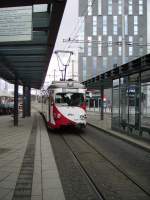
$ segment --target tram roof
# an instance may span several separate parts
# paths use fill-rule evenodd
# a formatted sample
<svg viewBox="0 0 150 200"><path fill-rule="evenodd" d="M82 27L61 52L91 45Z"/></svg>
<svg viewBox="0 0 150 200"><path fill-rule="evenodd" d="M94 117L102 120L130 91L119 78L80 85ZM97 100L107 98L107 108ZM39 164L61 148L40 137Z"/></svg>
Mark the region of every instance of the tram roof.
<svg viewBox="0 0 150 200"><path fill-rule="evenodd" d="M32 14L32 27L31 34L32 36L30 41L11 41L13 42L5 41L6 42L0 40L0 77L6 80L11 83L14 83L17 78L20 85L23 85L38 89L43 85L44 81L52 54L55 43L60 25L65 7L67 0L7 0L0 0L0 8L18 7L25 6L31 6L38 5L42 4L47 5L46 11L34 12ZM5 34L4 37L8 37ZM2 28L0 32L2 33Z"/></svg>
<svg viewBox="0 0 150 200"><path fill-rule="evenodd" d="M70 88L71 89L76 88L81 89L85 89L85 86L79 82L77 81L53 81L52 84L47 88L49 89L64 88Z"/></svg>

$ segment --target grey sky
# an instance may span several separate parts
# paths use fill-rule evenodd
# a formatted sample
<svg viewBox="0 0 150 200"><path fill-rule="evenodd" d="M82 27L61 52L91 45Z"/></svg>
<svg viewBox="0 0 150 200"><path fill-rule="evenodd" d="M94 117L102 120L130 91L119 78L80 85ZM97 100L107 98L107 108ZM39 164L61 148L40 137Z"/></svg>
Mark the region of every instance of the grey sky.
<svg viewBox="0 0 150 200"><path fill-rule="evenodd" d="M69 39L67 38L72 37L71 34L72 34L75 27L76 26L78 26L78 0L67 0L67 2L63 17L59 31L57 39L54 50L64 50L67 45L68 47L68 43L62 43L63 39ZM59 79L61 76L61 74L59 70L57 59L55 54L53 54L50 63L47 75L45 82L45 85L50 84L50 83L54 78L54 70L56 70L56 79L60 80ZM77 58L75 58L74 68L74 72L76 75L78 74L77 69ZM68 79L71 73L72 75L72 68L70 65L67 70L67 75ZM64 59L64 63L66 63L66 59ZM72 48L67 50L71 50L72 52ZM77 57L77 52L76 55Z"/></svg>
<svg viewBox="0 0 150 200"><path fill-rule="evenodd" d="M61 25L58 36L57 41L55 47L55 49L63 49L64 46L66 46L66 44L62 43L63 38L64 39L66 39L71 36L70 35L72 32L74 28L77 23L78 19L78 0L67 0L66 8L65 9L64 14Z"/></svg>

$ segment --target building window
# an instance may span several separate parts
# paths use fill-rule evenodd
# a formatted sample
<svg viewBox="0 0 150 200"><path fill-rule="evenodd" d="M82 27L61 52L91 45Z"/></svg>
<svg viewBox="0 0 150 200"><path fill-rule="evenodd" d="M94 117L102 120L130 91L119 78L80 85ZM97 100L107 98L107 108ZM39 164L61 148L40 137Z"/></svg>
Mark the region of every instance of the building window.
<svg viewBox="0 0 150 200"><path fill-rule="evenodd" d="M108 36L108 56L112 56L112 36Z"/></svg>
<svg viewBox="0 0 150 200"><path fill-rule="evenodd" d="M143 45L143 36L140 36L139 39L139 44L142 45Z"/></svg>
<svg viewBox="0 0 150 200"><path fill-rule="evenodd" d="M138 16L134 16L134 35L138 35Z"/></svg>
<svg viewBox="0 0 150 200"><path fill-rule="evenodd" d="M108 15L112 15L112 0L108 0Z"/></svg>
<svg viewBox="0 0 150 200"><path fill-rule="evenodd" d="M101 15L102 13L102 0L98 0L98 15Z"/></svg>
<svg viewBox="0 0 150 200"><path fill-rule="evenodd" d="M113 65L117 65L118 59L117 57L113 57Z"/></svg>
<svg viewBox="0 0 150 200"><path fill-rule="evenodd" d="M93 76L96 75L97 63L97 57L93 57Z"/></svg>
<svg viewBox="0 0 150 200"><path fill-rule="evenodd" d="M133 47L131 46L129 46L129 56L132 56L133 54Z"/></svg>
<svg viewBox="0 0 150 200"><path fill-rule="evenodd" d="M118 15L121 15L122 13L122 0L118 0Z"/></svg>
<svg viewBox="0 0 150 200"><path fill-rule="evenodd" d="M117 16L113 16L113 31L114 35L117 35L118 31L118 30L117 23L118 25L117 20Z"/></svg>
<svg viewBox="0 0 150 200"><path fill-rule="evenodd" d="M85 57L83 57L83 80L86 80L86 74L87 62L87 58Z"/></svg>
<svg viewBox="0 0 150 200"><path fill-rule="evenodd" d="M139 39L139 46L140 44L139 52L139 56L142 56L143 54L143 46L142 48L143 44L144 39L143 41L143 36L140 36Z"/></svg>
<svg viewBox="0 0 150 200"><path fill-rule="evenodd" d="M98 56L101 56L102 54L102 37L100 36L98 36Z"/></svg>
<svg viewBox="0 0 150 200"><path fill-rule="evenodd" d="M90 56L92 55L92 37L90 35L88 38L88 53L87 51L89 57Z"/></svg>
<svg viewBox="0 0 150 200"><path fill-rule="evenodd" d="M139 0L139 15L143 15L143 0Z"/></svg>
<svg viewBox="0 0 150 200"><path fill-rule="evenodd" d="M103 72L106 71L107 67L107 57L103 57Z"/></svg>
<svg viewBox="0 0 150 200"><path fill-rule="evenodd" d="M132 0L128 0L128 5L129 3L128 7L129 11L128 9L128 14L131 15L133 14L133 1Z"/></svg>
<svg viewBox="0 0 150 200"><path fill-rule="evenodd" d="M128 17L129 16L125 15L125 35L128 35Z"/></svg>
<svg viewBox="0 0 150 200"><path fill-rule="evenodd" d="M107 16L103 16L103 35L107 35Z"/></svg>
<svg viewBox="0 0 150 200"><path fill-rule="evenodd" d="M143 48L141 46L139 49L139 56L143 56Z"/></svg>
<svg viewBox="0 0 150 200"><path fill-rule="evenodd" d="M118 55L121 56L122 54L122 47L120 45L118 48Z"/></svg>
<svg viewBox="0 0 150 200"><path fill-rule="evenodd" d="M129 56L133 56L133 36L129 36Z"/></svg>
<svg viewBox="0 0 150 200"><path fill-rule="evenodd" d="M92 0L88 0L88 15L92 15Z"/></svg>
<svg viewBox="0 0 150 200"><path fill-rule="evenodd" d="M93 16L93 35L96 36L97 34L97 16Z"/></svg>
<svg viewBox="0 0 150 200"><path fill-rule="evenodd" d="M121 56L122 54L122 36L118 36L118 46L119 44L118 49L118 55Z"/></svg>

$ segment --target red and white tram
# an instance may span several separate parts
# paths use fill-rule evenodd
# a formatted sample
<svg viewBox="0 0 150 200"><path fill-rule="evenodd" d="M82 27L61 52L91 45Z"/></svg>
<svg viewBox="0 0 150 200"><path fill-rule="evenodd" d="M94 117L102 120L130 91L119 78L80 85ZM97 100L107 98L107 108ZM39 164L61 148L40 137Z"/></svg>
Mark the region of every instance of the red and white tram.
<svg viewBox="0 0 150 200"><path fill-rule="evenodd" d="M54 81L48 88L47 93L47 97L44 97L42 102L42 111L44 115L47 122L48 127L54 129L66 126L74 126L81 127L81 128L86 126L86 104L85 97L86 91L85 86L76 81L69 80L67 81Z"/></svg>

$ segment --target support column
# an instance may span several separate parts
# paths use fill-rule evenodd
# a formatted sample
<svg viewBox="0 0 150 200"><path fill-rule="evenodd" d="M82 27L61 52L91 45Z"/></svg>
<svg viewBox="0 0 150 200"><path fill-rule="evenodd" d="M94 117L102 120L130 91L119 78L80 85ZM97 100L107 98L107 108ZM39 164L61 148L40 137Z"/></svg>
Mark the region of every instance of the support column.
<svg viewBox="0 0 150 200"><path fill-rule="evenodd" d="M18 80L15 80L14 91L14 126L18 126Z"/></svg>
<svg viewBox="0 0 150 200"><path fill-rule="evenodd" d="M31 116L31 96L30 91L31 91L30 87L24 86L23 87L23 117L24 117L28 116L26 117Z"/></svg>
<svg viewBox="0 0 150 200"><path fill-rule="evenodd" d="M27 103L27 111L26 116L29 116L27 117L31 116L31 88L29 87L27 87L26 99Z"/></svg>
<svg viewBox="0 0 150 200"><path fill-rule="evenodd" d="M23 110L22 117L25 118L26 114L26 88L27 87L23 86Z"/></svg>
<svg viewBox="0 0 150 200"><path fill-rule="evenodd" d="M104 105L103 101L104 97L104 88L102 84L101 87L101 120L105 119L104 118Z"/></svg>

